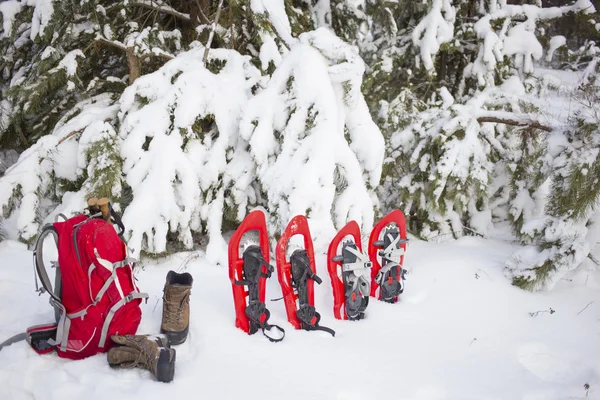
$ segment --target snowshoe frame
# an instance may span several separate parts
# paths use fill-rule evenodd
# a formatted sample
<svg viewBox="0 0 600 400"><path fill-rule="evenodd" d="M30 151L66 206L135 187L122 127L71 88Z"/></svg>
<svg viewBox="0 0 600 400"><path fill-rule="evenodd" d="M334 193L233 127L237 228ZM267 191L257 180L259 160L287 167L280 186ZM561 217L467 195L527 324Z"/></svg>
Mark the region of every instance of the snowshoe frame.
<svg viewBox="0 0 600 400"><path fill-rule="evenodd" d="M406 222L405 217L401 210L394 210L388 214L375 225L370 235L368 251L373 267L371 271L371 296L383 301L391 303L397 303L400 294L404 291L405 270L403 268L404 257L407 245ZM389 226L395 223L395 227ZM383 231L383 238L380 237Z"/></svg>
<svg viewBox="0 0 600 400"><path fill-rule="evenodd" d="M318 325L321 317L316 310L314 302L314 282L321 285L322 281L316 274L313 243L306 217L302 215L297 215L289 223L278 242L276 252L278 279L281 287L288 320L296 329L313 330L323 330L335 336L335 332L329 328ZM303 235L304 249L298 249L293 252L288 261L286 255L289 240L296 235Z"/></svg>
<svg viewBox="0 0 600 400"><path fill-rule="evenodd" d="M272 342L278 342L284 339L285 331L280 326L268 324L270 313L265 304L266 290L266 281L274 270L270 264L269 243L265 215L260 210L255 210L248 215L231 237L228 248L229 275L232 286L236 318L235 323L236 327L251 335L262 329L263 334ZM259 245L252 245L244 250L242 257L239 256L239 246L244 233L255 230L259 232ZM264 331L271 329L273 326L284 335L280 338L273 338Z"/></svg>
<svg viewBox="0 0 600 400"><path fill-rule="evenodd" d="M371 267L371 263L362 251L360 228L355 220L351 221L338 232L330 244L328 250L328 270L332 284L334 299L333 311L336 319L345 320L359 320L365 317L365 311L368 305L370 289L370 281L361 275L356 275L355 271ZM342 255L336 254L339 244L342 243ZM338 277L338 270L341 266L342 278ZM353 239L343 241L349 234Z"/></svg>

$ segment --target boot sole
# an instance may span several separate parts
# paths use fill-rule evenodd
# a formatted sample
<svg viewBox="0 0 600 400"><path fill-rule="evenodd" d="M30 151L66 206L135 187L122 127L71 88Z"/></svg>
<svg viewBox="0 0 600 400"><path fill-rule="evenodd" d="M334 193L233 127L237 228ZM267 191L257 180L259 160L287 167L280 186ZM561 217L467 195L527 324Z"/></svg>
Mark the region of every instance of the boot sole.
<svg viewBox="0 0 600 400"><path fill-rule="evenodd" d="M161 382L171 382L174 377L175 365L176 357L176 353L175 349L162 349L160 353L159 359L157 365L157 380Z"/></svg>
<svg viewBox="0 0 600 400"><path fill-rule="evenodd" d="M166 335L170 343L170 345L179 345L185 342L186 341L189 329L189 325L182 331L178 332L174 332L168 331L161 329L160 333Z"/></svg>

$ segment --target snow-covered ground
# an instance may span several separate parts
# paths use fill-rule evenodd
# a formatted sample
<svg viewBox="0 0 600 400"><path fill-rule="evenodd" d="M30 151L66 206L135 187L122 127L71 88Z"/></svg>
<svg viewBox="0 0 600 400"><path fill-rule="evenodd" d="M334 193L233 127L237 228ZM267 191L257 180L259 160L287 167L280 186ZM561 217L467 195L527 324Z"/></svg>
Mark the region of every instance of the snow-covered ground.
<svg viewBox="0 0 600 400"><path fill-rule="evenodd" d="M249 336L235 327L232 294L226 266L208 264L201 255L184 266L195 278L191 301L191 327L187 342L177 347L176 379L168 384L156 382L145 370L112 370L103 354L79 361L62 360L55 355L38 356L23 341L0 351L0 399L201 399L322 399L345 400L390 399L447 399L468 400L497 399L556 400L600 398L600 274L591 272L561 282L552 293L530 293L511 286L502 269L506 258L515 250L513 245L496 240L465 237L457 241L436 244L411 240L407 261L410 271L400 303L393 305L372 301L367 310L367 319L358 322L338 321L333 318L331 286L325 267L325 255L319 254L317 264L324 284L316 287L317 310L322 314L322 325L332 327L337 333L335 338L323 332L295 331L286 320L283 302L266 302L272 314L271 321L286 328L286 337L282 343L271 343L260 334ZM22 331L28 326L49 321L54 317L45 295L39 297L34 292L32 254L20 243L9 241L0 243L0 340ZM138 333L158 333L160 324L162 287L168 269L179 270L189 253L182 253L160 262L148 261L138 275L140 288L151 296L147 304L143 304L143 318ZM278 298L281 292L275 275L269 280L267 298ZM529 313L551 309L554 313L542 312L533 318Z"/></svg>

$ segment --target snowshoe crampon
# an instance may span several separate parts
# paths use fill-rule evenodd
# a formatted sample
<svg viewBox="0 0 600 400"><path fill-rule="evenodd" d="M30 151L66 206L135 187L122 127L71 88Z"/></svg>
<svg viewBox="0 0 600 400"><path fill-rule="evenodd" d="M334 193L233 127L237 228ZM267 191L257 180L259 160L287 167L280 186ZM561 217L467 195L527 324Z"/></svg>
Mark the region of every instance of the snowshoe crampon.
<svg viewBox="0 0 600 400"><path fill-rule="evenodd" d="M263 333L270 341L277 342L283 340L285 333L284 329L276 325L268 324L270 313L265 304L266 290L266 281L275 269L269 263L270 258L269 251L269 243L265 217L261 211L256 210L250 213L234 233L230 240L228 248L229 262L229 276L232 284L236 318L236 327L241 329L251 335L261 329ZM239 248L241 239L245 233L251 231L258 231L260 245L251 245L246 248L241 256ZM271 328L276 328L281 333L280 338L271 333Z"/></svg>
<svg viewBox="0 0 600 400"><path fill-rule="evenodd" d="M371 296L383 301L391 303L397 303L398 297L404 290L405 271L403 265L407 242L405 217L401 210L394 210L381 220L373 229L370 235L368 253L373 266L371 272Z"/></svg>
<svg viewBox="0 0 600 400"><path fill-rule="evenodd" d="M316 310L314 303L314 283L321 284L322 280L316 275L316 267L312 239L306 217L299 214L291 220L277 244L276 257L279 283L280 283L285 304L288 321L297 329L326 331L335 336L335 332L329 328L319 326L320 315ZM296 235L302 235L304 240L304 249L298 249L293 252L288 260L286 256L289 240Z"/></svg>
<svg viewBox="0 0 600 400"><path fill-rule="evenodd" d="M371 267L371 263L366 255L362 253L361 235L359 226L355 221L351 221L339 231L330 244L328 251L328 270L332 283L334 299L334 315L336 319L359 320L364 318L364 313L369 303L370 286L369 271ZM351 240L345 240L346 236L352 236ZM341 255L337 252L341 243ZM339 273L341 268L341 278Z"/></svg>

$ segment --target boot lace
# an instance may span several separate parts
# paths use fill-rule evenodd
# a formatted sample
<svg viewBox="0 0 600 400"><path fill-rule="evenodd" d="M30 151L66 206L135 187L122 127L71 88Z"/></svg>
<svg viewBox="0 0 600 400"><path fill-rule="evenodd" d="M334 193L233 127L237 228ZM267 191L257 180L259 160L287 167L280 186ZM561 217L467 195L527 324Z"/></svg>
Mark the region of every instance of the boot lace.
<svg viewBox="0 0 600 400"><path fill-rule="evenodd" d="M132 347L136 350L136 355L135 360L122 365L128 368L134 368L138 367L150 370L154 375L156 372L154 367L155 363L151 362L156 358L153 347L147 344L139 344L138 346Z"/></svg>
<svg viewBox="0 0 600 400"><path fill-rule="evenodd" d="M142 345L139 353L134 362L135 366L139 366L144 367L151 371L155 375L157 374L155 369L156 363L152 361L157 358L157 357L152 347L147 345Z"/></svg>
<svg viewBox="0 0 600 400"><path fill-rule="evenodd" d="M167 324L176 323L178 327L183 325L184 313L185 308L189 301L189 294L187 294L180 303L177 302L170 299L166 296L163 297L163 300L166 306L164 316L165 321Z"/></svg>

